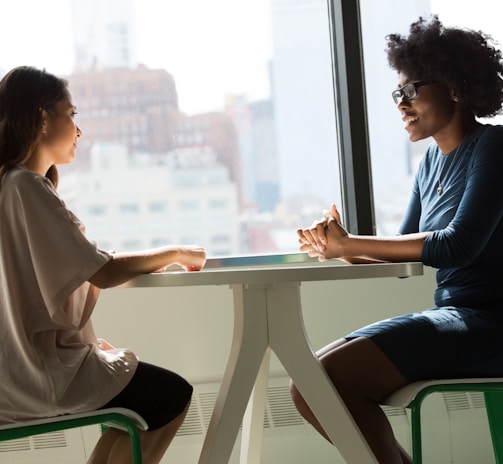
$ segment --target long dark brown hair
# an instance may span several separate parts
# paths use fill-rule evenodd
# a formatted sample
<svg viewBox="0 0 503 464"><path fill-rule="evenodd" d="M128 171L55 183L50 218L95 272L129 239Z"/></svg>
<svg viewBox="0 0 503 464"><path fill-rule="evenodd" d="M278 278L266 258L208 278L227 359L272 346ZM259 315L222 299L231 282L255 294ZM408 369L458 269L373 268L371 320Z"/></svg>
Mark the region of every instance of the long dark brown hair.
<svg viewBox="0 0 503 464"><path fill-rule="evenodd" d="M68 96L68 81L36 68L27 66L22 66L13 69L6 74L0 82L0 181L5 173L14 167L24 163L32 156L39 140L42 126L42 110L52 113L57 102ZM54 164L45 174L56 187L58 182L58 171Z"/></svg>

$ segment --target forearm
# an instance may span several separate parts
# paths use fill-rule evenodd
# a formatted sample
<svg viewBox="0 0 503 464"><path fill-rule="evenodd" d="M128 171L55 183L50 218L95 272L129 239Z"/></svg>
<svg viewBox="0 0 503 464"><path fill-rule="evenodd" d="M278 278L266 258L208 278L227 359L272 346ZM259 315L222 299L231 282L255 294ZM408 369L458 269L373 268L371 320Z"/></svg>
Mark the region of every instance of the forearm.
<svg viewBox="0 0 503 464"><path fill-rule="evenodd" d="M385 261L374 259L365 258L357 257L350 257L347 256L338 258L340 260L346 263L351 264L372 264L385 262Z"/></svg>
<svg viewBox="0 0 503 464"><path fill-rule="evenodd" d="M366 260L391 262L414 261L420 261L425 238L429 235L429 231L425 233L418 233L389 237L365 236L357 236L349 234L345 239L341 241L339 253L351 262L365 262ZM330 241L327 248L330 248Z"/></svg>
<svg viewBox="0 0 503 464"><path fill-rule="evenodd" d="M181 252L180 248L176 247L163 247L136 252L120 253L114 254L112 258L89 279L90 282L100 288L105 288L117 286L141 274L151 273L178 262Z"/></svg>

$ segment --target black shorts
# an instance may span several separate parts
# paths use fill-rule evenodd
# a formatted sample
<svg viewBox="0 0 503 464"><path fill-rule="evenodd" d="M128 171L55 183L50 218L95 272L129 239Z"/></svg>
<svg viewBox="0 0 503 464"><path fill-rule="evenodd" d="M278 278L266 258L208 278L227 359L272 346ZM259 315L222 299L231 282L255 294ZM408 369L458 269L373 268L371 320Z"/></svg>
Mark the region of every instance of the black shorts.
<svg viewBox="0 0 503 464"><path fill-rule="evenodd" d="M177 374L166 369L140 361L136 371L128 384L122 391L106 404L99 409L122 407L130 409L141 415L147 423L151 431L166 425L182 413L192 396L193 387L184 379Z"/></svg>
<svg viewBox="0 0 503 464"><path fill-rule="evenodd" d="M421 380L474 377L503 377L503 310L477 310L469 308L449 307L438 307L424 311L391 318L366 326L349 334L344 338L351 339L362 336L370 339L376 343L379 347L410 382Z"/></svg>

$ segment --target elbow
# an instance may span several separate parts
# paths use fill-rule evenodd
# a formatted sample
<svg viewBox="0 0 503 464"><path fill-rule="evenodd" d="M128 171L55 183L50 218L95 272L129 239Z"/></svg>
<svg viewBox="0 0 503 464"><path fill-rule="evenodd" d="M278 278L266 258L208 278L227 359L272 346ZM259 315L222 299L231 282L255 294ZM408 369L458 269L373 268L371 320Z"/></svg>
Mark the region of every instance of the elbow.
<svg viewBox="0 0 503 464"><path fill-rule="evenodd" d="M109 281L96 273L87 280L94 286L100 289L105 289L109 288L113 286Z"/></svg>
<svg viewBox="0 0 503 464"><path fill-rule="evenodd" d="M101 289L106 289L118 286L130 280L138 275L138 273L132 272L114 258L109 261L92 276L87 280L93 285Z"/></svg>
<svg viewBox="0 0 503 464"><path fill-rule="evenodd" d="M94 274L88 280L91 284L100 289L105 289L110 288L119 284L121 282L116 282L116 273L114 269L114 259L112 259L104 265Z"/></svg>

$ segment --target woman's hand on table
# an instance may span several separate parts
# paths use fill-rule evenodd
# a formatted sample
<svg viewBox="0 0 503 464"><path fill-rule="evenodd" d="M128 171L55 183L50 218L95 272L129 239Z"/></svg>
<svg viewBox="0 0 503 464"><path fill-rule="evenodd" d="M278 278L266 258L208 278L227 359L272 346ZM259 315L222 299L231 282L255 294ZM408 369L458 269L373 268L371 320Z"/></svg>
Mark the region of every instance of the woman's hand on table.
<svg viewBox="0 0 503 464"><path fill-rule="evenodd" d="M332 205L330 212L325 210L323 218L316 221L308 229L300 229L297 231L299 238L300 250L312 257L317 257L319 261L325 261L326 259L339 258L343 257L342 250L342 243L348 236L348 232L342 227L340 215L335 205Z"/></svg>
<svg viewBox="0 0 503 464"><path fill-rule="evenodd" d="M183 268L185 271L190 272L200 271L204 266L206 262L206 253L204 248L199 246L192 245L177 247L177 254L176 261L169 265L162 267L153 273L161 273L166 271L173 265L177 265Z"/></svg>
<svg viewBox="0 0 503 464"><path fill-rule="evenodd" d="M200 271L204 266L206 262L206 253L204 247L194 246L189 246L181 248L181 255L179 259L178 257L177 264L179 265L184 269L189 272Z"/></svg>

